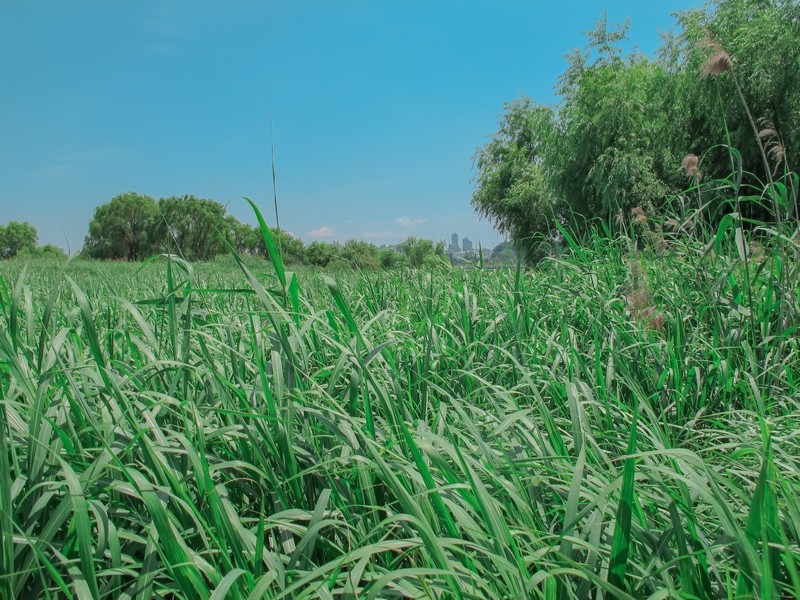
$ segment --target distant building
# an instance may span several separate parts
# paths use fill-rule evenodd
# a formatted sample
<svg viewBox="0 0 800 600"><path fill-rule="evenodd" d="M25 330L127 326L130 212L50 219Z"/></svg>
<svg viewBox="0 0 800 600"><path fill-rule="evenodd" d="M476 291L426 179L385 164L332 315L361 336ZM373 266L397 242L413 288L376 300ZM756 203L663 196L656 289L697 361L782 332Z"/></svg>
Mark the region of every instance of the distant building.
<svg viewBox="0 0 800 600"><path fill-rule="evenodd" d="M459 243L458 245L459 237L457 233L453 233L451 236L451 243L446 252L451 255L457 254L460 250Z"/></svg>
<svg viewBox="0 0 800 600"><path fill-rule="evenodd" d="M469 252L473 251L473 245L472 241L468 238L464 237L462 240L462 247L464 252Z"/></svg>

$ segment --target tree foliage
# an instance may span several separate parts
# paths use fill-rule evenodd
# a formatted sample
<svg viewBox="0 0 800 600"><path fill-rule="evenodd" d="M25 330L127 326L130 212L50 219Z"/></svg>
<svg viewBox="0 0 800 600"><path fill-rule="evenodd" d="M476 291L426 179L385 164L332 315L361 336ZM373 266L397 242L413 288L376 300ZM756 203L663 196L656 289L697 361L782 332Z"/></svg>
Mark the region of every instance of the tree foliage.
<svg viewBox="0 0 800 600"><path fill-rule="evenodd" d="M38 237L36 228L28 222L11 221L5 227L0 224L0 258L5 259L12 258L25 251L32 251L36 248Z"/></svg>
<svg viewBox="0 0 800 600"><path fill-rule="evenodd" d="M146 259L158 253L176 253L189 260L205 261L229 252L228 245L241 255L270 259L269 253L259 228L242 222L227 213L225 207L216 201L188 196L164 198L158 201L146 195L129 192L117 196L97 208L91 221L82 254L86 258L133 261ZM306 247L302 241L283 230L269 228L285 264L294 265L306 264L319 267L356 269L372 271L382 268L393 268L411 265L418 267L431 265L431 261L444 255L444 244L410 237L396 249L379 249L372 243L353 239L341 244L315 240Z"/></svg>
<svg viewBox="0 0 800 600"><path fill-rule="evenodd" d="M590 219L602 218L611 227L636 206L648 213L662 209L667 198L688 186L681 168L682 158L691 153L702 155L708 148L728 143L742 154L744 176L755 180L786 169L800 147L800 3L784 0L718 0L701 9L676 14L678 33L665 38L657 58L649 59L635 51L625 54L622 49L627 39L627 25L611 27L604 15L588 36L587 48L567 56L568 65L557 86L558 106L544 106L524 97L506 105L493 139L477 151L473 207L522 248L551 232L556 219L578 226ZM724 150L702 157L703 176L720 177L732 170L728 153ZM734 69L714 79L703 75L710 56L725 50ZM759 139L772 131L770 163L765 165Z"/></svg>
<svg viewBox="0 0 800 600"><path fill-rule="evenodd" d="M780 138L785 164L770 164L771 170L797 170L797 153L800 149L800 2L784 0L728 0L714 3L714 10L695 10L678 14L679 32L668 39L661 49L661 59L670 73L665 94L672 106L674 117L667 122L666 134L680 149L700 155L715 145L728 142L741 153L745 172L765 177L760 148L748 114L752 116L759 131L773 128ZM726 151L704 157L704 175L717 177L731 171ZM732 69L718 77L703 77L710 56L725 51L730 58ZM746 102L742 103L737 86Z"/></svg>
<svg viewBox="0 0 800 600"><path fill-rule="evenodd" d="M84 243L84 255L91 258L134 261L150 256L155 240L151 230L158 211L158 207L155 200L148 196L132 192L116 195L111 201L97 207L89 226L89 232Z"/></svg>
<svg viewBox="0 0 800 600"><path fill-rule="evenodd" d="M31 250L26 250L21 254L35 258L62 259L68 258L64 250L50 243L35 247Z"/></svg>
<svg viewBox="0 0 800 600"><path fill-rule="evenodd" d="M92 259L137 261L149 258L159 253L173 253L192 261L206 261L228 253L231 246L239 255L271 259L259 227L240 222L237 218L226 213L226 208L218 202L189 195L164 198L157 201L146 195L130 192L118 196L96 208L81 256ZM416 268L436 268L449 263L444 255L445 243L411 237L394 247L379 249L372 243L354 238L343 243L315 241L308 245L284 230L269 228L285 265L306 265L325 268L372 271L412 266Z"/></svg>
<svg viewBox="0 0 800 600"><path fill-rule="evenodd" d="M226 252L222 236L225 229L225 207L214 200L200 199L192 195L164 198L158 201L158 214L152 225L153 239L157 241L159 251L178 254L189 260L211 260L214 256Z"/></svg>
<svg viewBox="0 0 800 600"><path fill-rule="evenodd" d="M302 264L305 248L302 240L293 236L283 229L270 228L273 238L275 239L276 245L285 263L291 265L297 265ZM268 259L269 253L264 243L263 237L257 227L253 227L253 231L257 238L257 246L250 254L262 256Z"/></svg>
<svg viewBox="0 0 800 600"><path fill-rule="evenodd" d="M669 170L672 158L661 136L664 122L670 114L660 109L660 92L666 76L661 66L636 53L623 59L619 46L627 37L627 25L611 30L604 16L590 34L587 49L584 53L574 52L568 58L568 67L557 88L563 103L558 115L561 134L558 152L547 158L553 163L554 185L559 197L566 199L570 211L591 218L596 216L608 218L622 210L625 214L638 204L650 209L662 199L667 189L663 178L664 166Z"/></svg>
<svg viewBox="0 0 800 600"><path fill-rule="evenodd" d="M493 139L484 147L478 150L475 161L478 172L476 179L477 186L472 199L473 205L481 215L492 220L497 229L521 244L533 236L546 232L552 227L552 220L558 216L559 208L555 188L549 183L554 165L554 155L559 136L555 112L552 108L532 103L529 99L523 98L507 105L498 130Z"/></svg>
<svg viewBox="0 0 800 600"><path fill-rule="evenodd" d="M216 201L188 196L164 198L156 202L152 197L128 191L97 207L90 223L82 254L86 258L135 261L148 258L158 253L175 253L191 260L209 260L228 251L225 240L240 254L270 258L259 228L247 224L226 213L225 207ZM303 242L283 231L271 229L287 265L302 262Z"/></svg>
<svg viewBox="0 0 800 600"><path fill-rule="evenodd" d="M399 245L399 249L407 258L410 265L417 268L424 266L431 266L444 260L444 242L434 242L428 239L422 239L411 236Z"/></svg>

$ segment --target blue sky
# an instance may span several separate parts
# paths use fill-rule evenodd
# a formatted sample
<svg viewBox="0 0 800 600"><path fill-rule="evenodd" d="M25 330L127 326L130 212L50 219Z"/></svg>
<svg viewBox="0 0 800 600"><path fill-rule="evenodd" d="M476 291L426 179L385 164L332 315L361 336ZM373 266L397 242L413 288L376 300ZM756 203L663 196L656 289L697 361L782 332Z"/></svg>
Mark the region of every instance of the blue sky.
<svg viewBox="0 0 800 600"><path fill-rule="evenodd" d="M273 225L270 159L270 111L273 119L281 225L306 241L358 238L381 244L395 243L411 235L445 240L453 231L489 246L503 239L486 221L478 219L470 204L473 154L493 133L504 104L524 94L541 102L554 102L553 87L566 66L565 53L584 46L584 34L606 9L611 23L630 18L631 43L652 56L659 44L659 35L673 27L672 12L702 5L702 1L576 0L569 2L504 1L327 1L192 0L114 2L92 0L21 2L3 1L0 5L0 221L27 220L37 226L41 242L79 250L95 207L121 192L134 191L160 197L191 194L229 204L227 210L246 222L254 222L241 196L253 197Z"/></svg>

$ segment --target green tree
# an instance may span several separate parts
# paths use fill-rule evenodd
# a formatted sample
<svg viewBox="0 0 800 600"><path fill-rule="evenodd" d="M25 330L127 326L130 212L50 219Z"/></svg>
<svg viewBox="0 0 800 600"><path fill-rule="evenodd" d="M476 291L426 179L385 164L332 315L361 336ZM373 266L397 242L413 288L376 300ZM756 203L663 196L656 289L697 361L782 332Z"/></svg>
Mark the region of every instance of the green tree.
<svg viewBox="0 0 800 600"><path fill-rule="evenodd" d="M233 216L227 216L226 225L229 232L229 239L235 240L234 245L237 251L264 258L269 260L269 253L259 227L240 223ZM280 230L276 228L270 228L271 234L282 257L284 263L290 265L298 265L303 263L305 249L302 240L293 236L284 230Z"/></svg>
<svg viewBox="0 0 800 600"><path fill-rule="evenodd" d="M305 247L302 240L293 236L286 231L275 228L270 228L271 232L285 264L294 265L300 265L304 262ZM261 251L266 258L269 258L269 254L266 249L260 231L257 230L257 233Z"/></svg>
<svg viewBox="0 0 800 600"><path fill-rule="evenodd" d="M4 227L0 225L0 258L6 259L15 257L19 253L25 251L33 251L36 247L38 239L38 235L35 227L28 222L11 221Z"/></svg>
<svg viewBox="0 0 800 600"><path fill-rule="evenodd" d="M407 257L391 248L381 248L377 250L376 257L380 268L385 269L392 269L409 265Z"/></svg>
<svg viewBox="0 0 800 600"><path fill-rule="evenodd" d="M49 243L34 249L33 255L38 257L63 259L67 258L67 255L62 248L58 247Z"/></svg>
<svg viewBox="0 0 800 600"><path fill-rule="evenodd" d="M191 195L186 196L163 198L158 201L158 213L152 220L148 230L159 251L178 253L188 260L208 260L227 251L221 237L226 231L225 219L226 213L224 206L215 201L207 199L199 199Z"/></svg>
<svg viewBox="0 0 800 600"><path fill-rule="evenodd" d="M610 29L605 14L590 34L586 52L573 52L568 59L568 70L562 75L558 88L562 103L558 114L561 136L557 149L551 149L546 159L552 167L550 172L557 196L564 199L570 213L590 219L601 217L613 225L617 213L627 214L637 205L650 212L661 203L669 189L663 177L666 170L676 171L683 153L675 157L662 133L671 114L661 100L667 76L661 65L635 53L624 59L619 45L627 40L627 24Z"/></svg>
<svg viewBox="0 0 800 600"><path fill-rule="evenodd" d="M339 250L339 258L355 269L376 271L378 267L377 250L375 245L364 241L352 239L346 242Z"/></svg>
<svg viewBox="0 0 800 600"><path fill-rule="evenodd" d="M421 239L411 236L399 245L399 249L408 259L410 265L417 268L435 263L440 262L444 259L444 242L434 242L428 239Z"/></svg>
<svg viewBox="0 0 800 600"><path fill-rule="evenodd" d="M256 245L256 230L248 224L241 223L238 219L231 215L226 215L223 221L223 231L227 240L239 254L256 254L253 250Z"/></svg>
<svg viewBox="0 0 800 600"><path fill-rule="evenodd" d="M625 55L621 48L627 37L627 26L610 27L604 15L589 34L586 50L572 53L557 88L558 108L538 105L524 97L506 106L494 138L475 155L476 178L472 204L522 251L538 246L538 238L546 242L555 218L579 227L588 220L601 218L612 227L628 218L632 209L639 206L647 215L662 210L668 198L690 185L681 169L682 158L692 153L704 156L699 166L704 180L726 177L732 168L729 151L719 145L728 143L742 153L741 176L761 190L766 179L782 177L797 166L791 164L800 145L800 2L783 0L718 0L701 9L678 14L679 33L665 40L657 59L648 59L636 52ZM728 66L719 77L705 77L714 62ZM753 202L756 211L766 203ZM717 145L715 152L702 154Z"/></svg>
<svg viewBox="0 0 800 600"><path fill-rule="evenodd" d="M317 240L306 246L304 254L304 262L309 265L320 267L327 267L336 257L338 253L336 244Z"/></svg>
<svg viewBox="0 0 800 600"><path fill-rule="evenodd" d="M33 248L26 248L20 251L17 255L17 257L28 258L62 259L67 259L67 254L62 249L52 244L49 243L42 246L38 246Z"/></svg>
<svg viewBox="0 0 800 600"><path fill-rule="evenodd" d="M781 0L726 0L714 2L710 9L688 11L678 15L679 31L665 42L661 50L662 59L671 75L665 97L672 109L672 118L667 121L666 133L674 145L684 153L704 154L700 167L704 179L715 179L730 174L731 164L728 152L723 148L704 155L713 146L730 142L731 146L740 152L745 183L757 183L766 179L768 170L777 177L784 173L797 170L797 155L800 148L800 2ZM717 76L705 76L713 71L714 61L726 58L729 69ZM767 134L771 129L775 135L763 135L760 143L767 147L769 164L764 164L758 133Z"/></svg>
<svg viewBox="0 0 800 600"><path fill-rule="evenodd" d="M153 241L150 228L158 209L155 200L151 197L133 192L116 195L112 200L97 207L89 225L89 232L84 241L83 255L90 258L135 261L146 258L152 254Z"/></svg>
<svg viewBox="0 0 800 600"><path fill-rule="evenodd" d="M472 197L472 204L479 214L489 219L500 232L508 235L520 245L530 243L531 237L548 232L553 226L553 221L563 209L559 204L558 197L552 183L552 166L560 133L553 108L535 104L529 98L522 98L505 106L498 130L491 141L476 153L474 164L478 171L475 179L476 187Z"/></svg>

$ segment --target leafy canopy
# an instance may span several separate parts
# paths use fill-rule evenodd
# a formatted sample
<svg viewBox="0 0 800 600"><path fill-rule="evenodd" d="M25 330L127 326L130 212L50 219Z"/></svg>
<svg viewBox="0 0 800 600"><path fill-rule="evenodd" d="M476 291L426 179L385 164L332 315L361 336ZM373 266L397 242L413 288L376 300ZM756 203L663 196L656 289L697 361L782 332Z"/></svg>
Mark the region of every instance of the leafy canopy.
<svg viewBox="0 0 800 600"><path fill-rule="evenodd" d="M0 224L0 259L5 259L12 258L25 251L33 251L36 247L38 239L38 235L35 227L28 222L11 221L5 227Z"/></svg>
<svg viewBox="0 0 800 600"><path fill-rule="evenodd" d="M610 27L604 15L588 35L586 48L567 56L568 67L557 84L558 106L544 106L524 97L506 104L493 139L476 152L473 206L521 249L534 247L553 230L556 218L578 228L591 219L603 219L610 229L636 206L648 213L661 211L669 197L688 187L681 169L681 159L689 154L702 155L703 175L718 179L731 171L730 158L726 151L702 154L714 145L728 144L742 153L744 177L754 183L766 175L765 170L782 173L796 169L789 162L800 147L800 3L780 0L720 0L700 9L676 14L677 33L666 37L656 59L646 58L636 51L624 53L628 25ZM703 69L712 53L724 48L730 56L737 76L704 77ZM758 134L773 131L771 164L764 164ZM761 131L755 133L743 97Z"/></svg>

